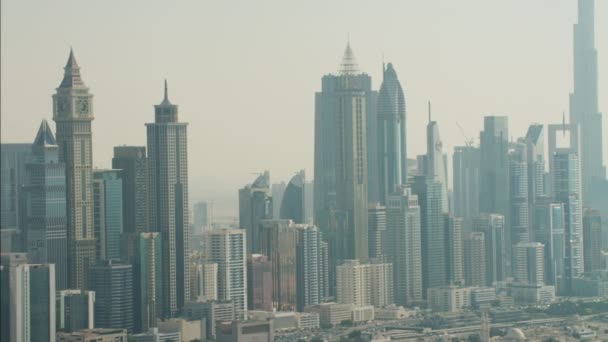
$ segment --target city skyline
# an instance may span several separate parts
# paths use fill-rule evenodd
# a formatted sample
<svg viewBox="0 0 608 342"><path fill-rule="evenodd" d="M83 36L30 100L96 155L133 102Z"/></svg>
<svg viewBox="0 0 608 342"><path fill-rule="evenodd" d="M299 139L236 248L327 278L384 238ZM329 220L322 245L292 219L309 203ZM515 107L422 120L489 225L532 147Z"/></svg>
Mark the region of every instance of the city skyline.
<svg viewBox="0 0 608 342"><path fill-rule="evenodd" d="M573 91L572 26L576 21L576 3L564 1L550 3L556 9L549 14L542 12L543 2L526 6L526 13L511 40L504 32L524 2L490 6L471 0L456 6L439 3L422 5L394 4L395 11L409 19L389 27L384 24L370 25L368 33L355 25L364 15L368 5L356 4L345 10L348 18L337 19L342 25L333 25L327 37L315 43L303 38L319 35L318 31L302 32L295 27L303 19L296 15L294 25L288 25L275 47L267 44L275 38L269 28L287 25L282 19L264 12L265 7L252 9L257 17L268 17L269 23L249 32L217 25L228 41L236 35L249 36L262 45L257 54L243 58L253 46L230 47L228 43L201 33L201 45L210 48L202 55L199 47L170 40L170 36L185 26L158 32L168 46L167 51L159 51L148 63L141 60L157 46L149 41L140 41L130 47L121 39L115 40L116 48L108 49L85 40L84 33L106 36L108 32L84 28L82 33L65 33L66 25L80 23L87 15L77 17L56 13L64 22L52 25L49 33L24 28L21 41L14 41L14 32L25 24L12 21L23 13L19 4L3 2L2 77L2 110L3 116L2 141L26 141L35 133L18 122L24 117L36 121L50 116L47 96L56 85L58 63L63 63L66 49L72 44L83 67L89 85L94 91L97 116L94 125L94 166L108 165L114 144L101 137L115 120L124 119L125 129L113 131L120 144L143 145L146 134L142 124L159 95L158 85L165 76L171 81L173 95L183 108L193 133L189 138L189 145L204 147L205 156L191 156L192 200L221 198L215 209L235 215L237 200L230 190L248 182L246 173L269 168L273 175L272 181L288 181L295 170L304 168L313 180L312 149L308 147L313 140L313 100L309 93L319 90L318 75L336 72L348 34L362 71L371 75L373 89L378 89L382 80L382 61L394 63L406 94L408 109L408 155L413 156L423 153L421 128L426 124L426 103L429 98L433 104L433 119L440 123L446 154L465 140L455 123L463 125L467 138L475 138L484 114L509 115L511 137L523 136L532 113L540 123L558 122L563 111L568 111L569 94ZM289 85L272 89L279 96L269 95L267 85L249 94L237 94L234 103L226 104L226 95L209 88L234 82L233 77L238 78L243 87L251 88L251 82L258 78L258 71L270 72L272 67L278 72L290 67L292 78L270 74L267 83ZM600 113L608 107L603 85L606 81L605 55L608 30L607 20L601 20L607 4L599 1L596 5L596 47L599 52ZM262 128L276 126L272 134L252 142L250 149L265 149L274 152L256 160L239 151L242 146L222 132L232 129L245 138ZM447 10L454 10L452 19L427 22L412 17L409 9L427 18L433 12L441 19ZM51 46L23 46L26 42L54 32ZM463 12L474 7L486 17L469 19ZM199 14L202 8L183 5L174 10L177 14L189 10ZM190 21L193 37L213 21L202 26ZM468 20L468 24L456 27L452 33L446 30L456 20ZM133 75L127 85L117 83L128 69ZM237 113L244 127L230 127L231 120ZM228 11L221 4L207 9L212 13ZM269 13L282 13L288 10L277 3ZM381 40L371 38L378 29L387 31ZM247 166L245 171L232 167L237 159ZM322 21L337 10L333 5L321 17ZM39 56L35 50L44 47L44 59L23 56ZM210 70L209 65L225 65L222 72ZM541 28L532 25L541 15L545 23ZM127 36L133 38L140 34L127 26ZM236 12L227 21L240 20L243 13ZM225 154L220 154L205 146L220 146ZM471 29L483 24L486 32L481 34ZM511 73L496 69L494 63L504 65ZM468 86L462 89L457 84L466 78ZM157 15L162 6L152 6L150 10ZM117 13L121 29L126 19ZM314 56L304 53L308 48L317 51ZM416 25L423 34L412 35ZM295 124L302 129L282 129ZM200 100L204 109L197 109L195 103ZM495 18L499 11L504 11L504 18ZM127 6L124 13L133 13L134 9ZM29 100L24 102L20 94L27 94ZM490 68L491 75L479 75ZM269 103L275 97L286 99ZM286 112L286 101L293 103ZM305 6L303 16L312 9ZM287 142L277 146L276 139ZM457 52L453 43L462 45ZM143 28L151 23L142 20ZM457 34L457 43L450 40ZM528 51L524 55L513 51ZM441 57L450 52L451 58ZM530 37L521 34L525 29ZM31 90L22 92L24 86Z"/></svg>

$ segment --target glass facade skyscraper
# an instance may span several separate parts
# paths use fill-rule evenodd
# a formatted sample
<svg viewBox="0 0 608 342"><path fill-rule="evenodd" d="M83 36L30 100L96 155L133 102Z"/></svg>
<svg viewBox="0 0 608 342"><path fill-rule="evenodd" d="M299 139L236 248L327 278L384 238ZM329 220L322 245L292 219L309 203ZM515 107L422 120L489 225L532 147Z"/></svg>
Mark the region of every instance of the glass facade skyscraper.
<svg viewBox="0 0 608 342"><path fill-rule="evenodd" d="M94 228L96 240L97 259L101 260L117 260L121 259L121 242L123 231L123 192L122 181L119 170L93 170L94 214Z"/></svg>

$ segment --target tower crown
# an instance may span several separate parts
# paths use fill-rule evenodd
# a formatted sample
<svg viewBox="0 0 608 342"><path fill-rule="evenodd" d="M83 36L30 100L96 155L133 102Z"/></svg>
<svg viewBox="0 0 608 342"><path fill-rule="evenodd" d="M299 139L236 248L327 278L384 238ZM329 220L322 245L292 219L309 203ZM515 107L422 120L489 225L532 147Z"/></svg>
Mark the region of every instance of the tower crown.
<svg viewBox="0 0 608 342"><path fill-rule="evenodd" d="M53 97L53 119L56 121L91 121L93 118L93 103L92 99L93 95L89 93L88 88L84 83L81 77L80 68L76 60L73 49L70 49L69 57L64 68L64 76Z"/></svg>
<svg viewBox="0 0 608 342"><path fill-rule="evenodd" d="M64 68L64 77L59 87L60 88L86 88L86 86L81 78L80 72L80 68L77 62L72 48L71 47L70 52L68 59Z"/></svg>
<svg viewBox="0 0 608 342"><path fill-rule="evenodd" d="M350 41L348 41L343 57L338 70L339 75L355 75L360 73L359 69L358 64L355 57L350 45Z"/></svg>
<svg viewBox="0 0 608 342"><path fill-rule="evenodd" d="M178 122L178 106L171 103L168 98L168 89L167 80L165 80L164 85L164 96L163 100L159 105L155 105L155 123L174 123Z"/></svg>

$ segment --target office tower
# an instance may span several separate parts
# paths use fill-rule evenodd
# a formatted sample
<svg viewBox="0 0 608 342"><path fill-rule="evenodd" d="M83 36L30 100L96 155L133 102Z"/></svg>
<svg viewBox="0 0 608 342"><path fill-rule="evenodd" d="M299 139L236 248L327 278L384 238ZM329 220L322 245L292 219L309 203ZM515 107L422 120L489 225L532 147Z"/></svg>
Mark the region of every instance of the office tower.
<svg viewBox="0 0 608 342"><path fill-rule="evenodd" d="M26 171L25 166L26 162L30 159L30 155L32 151L32 144L11 144L1 143L0 149L0 229L11 229L20 230L20 221L22 217L19 204L21 187L25 180Z"/></svg>
<svg viewBox="0 0 608 342"><path fill-rule="evenodd" d="M361 135L356 146L357 153L362 157L357 159L358 167L349 166L349 170L357 170L356 179L362 183L368 183L368 175L372 185L369 202L378 202L374 184L377 177L376 164L374 160L376 153L370 153L368 159L367 151L376 151L376 101L378 93L372 90L372 82L370 76L359 71L354 55L349 43L346 47L337 75L331 74L323 76L320 92L315 93L315 145L314 214L315 224L320 225L323 216L327 215L330 210L337 207L338 183L343 176L338 167L342 162L338 159L340 151L347 152L339 147L349 139L336 137L339 127L340 118L350 110L353 115L353 109L360 109L357 122L359 128L368 127L368 130L360 130ZM356 107L346 105L349 100L358 99ZM343 121L344 127L349 123ZM366 188L365 196L369 195ZM366 210L365 205L360 210ZM357 138L353 134L351 138ZM353 144L352 140L347 144Z"/></svg>
<svg viewBox="0 0 608 342"><path fill-rule="evenodd" d="M542 243L545 247L544 259L545 261L545 284L556 286L558 293L563 293L564 286L565 258L566 249L565 232L565 212L563 203L557 203L551 198L546 197L544 198L538 198L534 207L534 220L536 227L535 233L536 241Z"/></svg>
<svg viewBox="0 0 608 342"><path fill-rule="evenodd" d="M273 205L272 212L273 214L272 219L280 219L280 212L282 201L283 195L287 186L285 182L280 182L282 183L276 183L271 185L271 194L273 201Z"/></svg>
<svg viewBox="0 0 608 342"><path fill-rule="evenodd" d="M393 263L393 285L396 305L409 306L422 300L422 264L421 231L421 211L417 196L413 194L410 188L401 188L387 199L387 262Z"/></svg>
<svg viewBox="0 0 608 342"><path fill-rule="evenodd" d="M529 222L529 195L528 168L527 147L525 143L521 142L513 143L513 147L509 152L509 159L510 195L509 193L510 210L509 214L511 226L510 227L511 237L510 235L511 246L521 242L527 242L531 241L531 236Z"/></svg>
<svg viewBox="0 0 608 342"><path fill-rule="evenodd" d="M247 276L246 239L246 231L242 229L222 229L205 232L204 244L205 262L218 263L218 299L221 301L234 301L237 320L246 317L247 309Z"/></svg>
<svg viewBox="0 0 608 342"><path fill-rule="evenodd" d="M194 228L198 230L196 231L202 233L211 227L211 206L209 202L203 201L199 201L194 205L193 210L193 220Z"/></svg>
<svg viewBox="0 0 608 342"><path fill-rule="evenodd" d="M302 312L306 306L319 304L325 301L329 294L328 283L327 244L323 239L321 231L316 226L303 224L299 225L295 225L296 234L296 310Z"/></svg>
<svg viewBox="0 0 608 342"><path fill-rule="evenodd" d="M464 247L464 277L466 286L477 287L484 287L486 284L485 238L483 232L468 232L464 234L464 239L463 243Z"/></svg>
<svg viewBox="0 0 608 342"><path fill-rule="evenodd" d="M509 133L508 132L508 118L504 116L488 116L484 118L484 129L480 134L480 186L479 209L480 213L503 215L505 222L505 239L504 246L507 248L503 251L506 255L504 269L505 275L509 275L511 266L511 240L509 215L510 209L510 198L508 144ZM488 281L495 281L492 276L488 273Z"/></svg>
<svg viewBox="0 0 608 342"><path fill-rule="evenodd" d="M65 165L59 162L59 151L53 134L47 122L43 120L32 146L31 156L25 164L26 174L21 192L23 209L21 221L22 228L25 238L25 249L30 263L45 264L55 264L55 271L56 289L60 290L67 288L67 228L66 205L66 182Z"/></svg>
<svg viewBox="0 0 608 342"><path fill-rule="evenodd" d="M150 231L154 228L149 225L148 201L149 203L148 184L148 165L145 146L117 146L113 148L112 169L120 170L119 175L122 180L123 230L126 233L136 233L136 237L139 233Z"/></svg>
<svg viewBox="0 0 608 342"><path fill-rule="evenodd" d="M480 173L480 148L472 146L457 146L454 148L453 161L453 194L454 212L456 216L464 219L466 224L470 224L479 213Z"/></svg>
<svg viewBox="0 0 608 342"><path fill-rule="evenodd" d="M368 229L369 257L372 258L381 259L386 257L388 240L387 239L387 208L377 203L372 204L370 203L368 207Z"/></svg>
<svg viewBox="0 0 608 342"><path fill-rule="evenodd" d="M529 202L531 206L536 202L536 198L545 196L547 193L547 176L545 168L545 164L546 160L545 156L544 139L544 126L541 124L533 124L529 126L524 142L526 145L526 151L528 171L528 192Z"/></svg>
<svg viewBox="0 0 608 342"><path fill-rule="evenodd" d="M537 242L533 242L529 243L519 243L514 246L514 259L515 263L514 272L514 277L516 282L524 284L544 284L544 245Z"/></svg>
<svg viewBox="0 0 608 342"><path fill-rule="evenodd" d="M590 272L596 270L602 269L602 256L601 239L602 219L598 211L590 209L585 209L583 219L584 265L585 272Z"/></svg>
<svg viewBox="0 0 608 342"><path fill-rule="evenodd" d="M581 198L586 206L589 197L594 191L594 183L599 182L606 182L606 171L603 161L603 148L604 144L602 134L602 116L598 108L598 68L597 51L595 47L595 21L594 14L595 0L578 0L578 23L574 25L573 47L574 51L574 89L570 96L570 123L580 127L580 148L581 154L579 154L581 174Z"/></svg>
<svg viewBox="0 0 608 342"><path fill-rule="evenodd" d="M464 285L463 262L462 237L463 219L461 218L457 218L450 214L444 214L445 243L447 250L446 256L447 282L448 284L457 285Z"/></svg>
<svg viewBox="0 0 608 342"><path fill-rule="evenodd" d="M107 260L111 259L118 260L121 258L121 240L123 232L123 209L122 196L123 192L122 183L119 170L97 170L93 170L94 228L96 243L97 260Z"/></svg>
<svg viewBox="0 0 608 342"><path fill-rule="evenodd" d="M305 223L305 174L304 170L302 170L295 175L294 175L288 184L282 196L279 219L289 219L299 224Z"/></svg>
<svg viewBox="0 0 608 342"><path fill-rule="evenodd" d="M444 185L434 177L422 176L415 176L412 188L413 194L417 195L420 208L421 236L422 274L423 296L427 294L427 288L447 285L447 281L448 267L446 263L448 250L446 243L443 214L445 207L443 204L444 197L443 196Z"/></svg>
<svg viewBox="0 0 608 342"><path fill-rule="evenodd" d="M207 263L203 262L201 263L197 262L193 264L190 278L192 285L190 290L191 300L208 301L217 300L217 263Z"/></svg>
<svg viewBox="0 0 608 342"><path fill-rule="evenodd" d="M95 265L91 265L90 270L90 289L96 293L94 316L96 328L122 328L126 329L130 332L134 332L133 283L133 271L131 265L122 263L114 260L101 260Z"/></svg>
<svg viewBox="0 0 608 342"><path fill-rule="evenodd" d="M253 183L239 190L239 228L244 229L247 233L247 255L254 253L258 253L260 249L259 235L260 221L266 219L271 219L273 215L272 213L273 199L270 194L270 178L269 171L265 170L262 174L257 177Z"/></svg>
<svg viewBox="0 0 608 342"><path fill-rule="evenodd" d="M483 232L485 240L485 249L486 255L485 259L486 265L486 277L487 285L491 286L495 283L505 280L506 274L506 267L509 257L506 253L507 246L506 241L506 230L505 219L503 215L495 214L480 214L474 223L474 231Z"/></svg>
<svg viewBox="0 0 608 342"><path fill-rule="evenodd" d="M141 232L138 235L133 266L134 270L134 278L133 282L134 288L134 328L136 332L144 332L151 328L156 327L157 318L160 318L163 291L162 290L162 251L161 234L156 232Z"/></svg>
<svg viewBox="0 0 608 342"><path fill-rule="evenodd" d="M171 103L168 98L167 84L165 80L165 87L164 98L161 104L155 106L155 122L146 124L147 133L148 155L150 231L161 232L162 253L163 257L162 276L163 302L161 306L162 317L167 317L175 315L189 297L189 248L188 162L187 153L187 123L178 122L178 106Z"/></svg>
<svg viewBox="0 0 608 342"><path fill-rule="evenodd" d="M572 281L584 271L583 230L583 220L580 158L579 135L580 131L577 125L565 124L549 125L549 142L550 176L552 183L552 193L556 201L564 204L565 232L565 238L564 285L562 294L572 294Z"/></svg>
<svg viewBox="0 0 608 342"><path fill-rule="evenodd" d="M362 264L357 260L349 260L337 267L337 302L341 304L351 304L355 306L363 306L372 305L376 307L383 307L387 305L393 304L393 289L391 280L393 276L392 271L392 265L388 263L374 262L366 264Z"/></svg>
<svg viewBox="0 0 608 342"><path fill-rule="evenodd" d="M95 323L94 314L95 292L91 291L73 290L62 290L57 292L57 312L56 316L57 324L57 331L72 332L85 329L93 329Z"/></svg>
<svg viewBox="0 0 608 342"><path fill-rule="evenodd" d="M64 78L53 96L53 119L56 123L56 140L59 147L59 161L65 164L66 170L66 175L68 231L68 276L70 288L86 289L87 285L88 268L95 263L96 258L93 213L92 139L91 121L93 120L93 96L82 80L79 67L71 49L67 63L64 69Z"/></svg>
<svg viewBox="0 0 608 342"><path fill-rule="evenodd" d="M22 248L22 239L21 235L18 230L14 229L0 229L0 253L16 253L23 252L21 246Z"/></svg>
<svg viewBox="0 0 608 342"><path fill-rule="evenodd" d="M253 254L247 261L247 276L248 282L247 286L248 296L248 309L251 310L272 311L273 307L273 284L272 263L267 256L259 254Z"/></svg>
<svg viewBox="0 0 608 342"><path fill-rule="evenodd" d="M449 210L448 191L447 168L447 157L443 152L443 145L440 137L438 125L436 121L430 121L430 104L429 102L429 122L427 125L427 154L423 157L424 165L423 169L426 176L434 179L442 184L441 191L441 200L443 212L447 213Z"/></svg>
<svg viewBox="0 0 608 342"><path fill-rule="evenodd" d="M296 294L297 290L296 277L296 267L297 263L296 256L297 231L295 226L291 220L263 220L260 224L260 244L262 254L267 255L272 264L273 287L273 308L282 311L294 311L296 306Z"/></svg>
<svg viewBox="0 0 608 342"><path fill-rule="evenodd" d="M377 107L377 113L378 121L377 126L378 166L377 170L378 174L378 202L385 204L388 196L397 190L400 185L406 184L408 175L407 164L407 154L406 105L404 93L392 63L388 63L385 69L383 64L383 80L378 94Z"/></svg>
<svg viewBox="0 0 608 342"><path fill-rule="evenodd" d="M55 341L56 320L55 299L55 268L53 264L27 264L26 253L16 253L1 255L0 277L1 287L1 299L0 303L2 316L0 330L1 341L14 342L40 342Z"/></svg>

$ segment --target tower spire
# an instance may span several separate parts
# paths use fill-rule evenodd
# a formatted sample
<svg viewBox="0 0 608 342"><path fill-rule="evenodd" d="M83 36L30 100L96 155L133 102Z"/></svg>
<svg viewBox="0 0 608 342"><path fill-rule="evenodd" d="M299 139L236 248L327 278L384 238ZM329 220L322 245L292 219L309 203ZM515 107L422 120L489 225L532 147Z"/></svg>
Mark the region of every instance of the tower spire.
<svg viewBox="0 0 608 342"><path fill-rule="evenodd" d="M339 68L339 75L354 75L359 73L358 65L353 52L350 45L350 40L347 40L347 45L341 62Z"/></svg>
<svg viewBox="0 0 608 342"><path fill-rule="evenodd" d="M168 103L168 88L167 79L165 79L164 82L164 101L167 101Z"/></svg>
<svg viewBox="0 0 608 342"><path fill-rule="evenodd" d="M431 116L431 102L432 101L428 100L428 122L430 123L432 121Z"/></svg>

